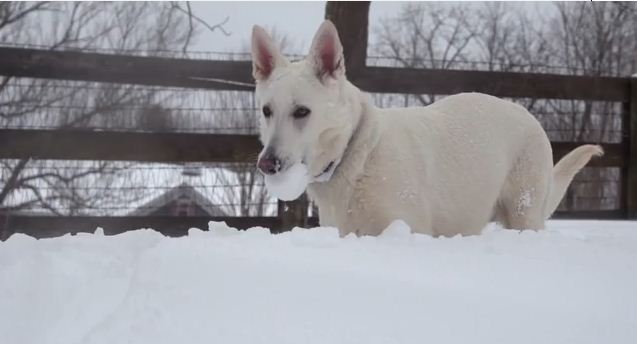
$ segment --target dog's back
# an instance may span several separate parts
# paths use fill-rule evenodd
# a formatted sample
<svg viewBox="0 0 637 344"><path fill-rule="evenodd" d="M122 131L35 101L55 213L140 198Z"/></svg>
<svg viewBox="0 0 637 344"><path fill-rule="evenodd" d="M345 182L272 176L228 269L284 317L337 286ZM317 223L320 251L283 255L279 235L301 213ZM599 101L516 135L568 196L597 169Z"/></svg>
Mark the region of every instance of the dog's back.
<svg viewBox="0 0 637 344"><path fill-rule="evenodd" d="M517 164L524 163L521 158L533 156L532 163L523 169L530 175L548 177L552 169L551 151L548 139L538 122L523 108L501 99L481 94L460 94L448 97L427 107L379 110L382 136L375 161L383 161L382 173L387 183L386 190L411 190L418 200L401 199L391 212L399 214L404 212L422 214L423 221L410 224L414 230L440 235L477 234L491 218L511 171ZM532 192L542 202L544 192ZM548 189L548 185L543 185L539 188ZM418 209L411 209L410 202ZM525 179L517 174L514 178ZM391 203L384 206L392 207Z"/></svg>

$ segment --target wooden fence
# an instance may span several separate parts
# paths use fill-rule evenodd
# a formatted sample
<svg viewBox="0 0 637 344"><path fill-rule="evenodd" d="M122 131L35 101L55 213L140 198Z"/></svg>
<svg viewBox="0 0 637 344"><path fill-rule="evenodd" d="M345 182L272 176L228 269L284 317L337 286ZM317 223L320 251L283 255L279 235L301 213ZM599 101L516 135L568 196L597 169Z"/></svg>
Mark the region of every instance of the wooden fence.
<svg viewBox="0 0 637 344"><path fill-rule="evenodd" d="M518 97L622 102L622 139L620 143L604 144L605 156L592 162L592 166L621 168L621 205L618 211L598 211L556 214L560 217L617 218L637 218L637 113L637 78L596 77L504 72L415 69L366 66L355 70L349 77L355 85L368 92L412 94L452 94L462 92L480 92L502 97ZM26 159L119 160L161 162L246 162L261 148L256 136L217 134L156 133L111 132L104 131L0 129L0 159ZM252 90L251 63L244 61L219 61L103 54L72 51L61 51L0 47L0 75L6 76L192 88L218 90ZM82 218L22 217L9 217L5 214L4 218L0 217L0 233L10 231L11 227L43 228L48 225L73 231L92 231L96 225L108 228L107 232L114 233L119 229L144 227L175 228L173 235L183 233L183 228L194 224L201 228L208 219L109 217ZM263 225L280 231L296 224L304 225L316 223L316 219L307 219L301 202L287 203L277 218L226 218L228 223L240 227ZM553 142L554 158L558 159L582 142Z"/></svg>

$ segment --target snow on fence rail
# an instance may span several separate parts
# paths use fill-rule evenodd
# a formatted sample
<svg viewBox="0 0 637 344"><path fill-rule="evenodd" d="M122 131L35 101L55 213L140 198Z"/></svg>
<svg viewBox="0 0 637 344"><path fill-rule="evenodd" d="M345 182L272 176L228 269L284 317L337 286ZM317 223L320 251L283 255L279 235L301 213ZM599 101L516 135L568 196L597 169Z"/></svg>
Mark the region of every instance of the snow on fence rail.
<svg viewBox="0 0 637 344"><path fill-rule="evenodd" d="M579 216L607 218L637 218L637 103L637 78L597 77L504 72L415 69L366 66L354 69L349 75L352 82L367 92L414 94L450 94L462 92L482 92L502 97L588 100L622 102L622 139L620 143L603 144L607 154L591 165L621 168L620 209L612 212L580 212ZM203 161L208 162L243 162L254 156L260 146L255 136L245 135L168 133L123 133L105 131L0 129L0 159L25 159L123 160L165 162ZM250 61L219 61L173 58L133 56L67 51L0 47L0 74L9 77L21 77L178 87L203 89L253 91ZM278 225L289 227L295 224L308 224L306 202L290 202L280 207ZM552 142L556 159L583 142ZM0 218L0 234L9 222Z"/></svg>

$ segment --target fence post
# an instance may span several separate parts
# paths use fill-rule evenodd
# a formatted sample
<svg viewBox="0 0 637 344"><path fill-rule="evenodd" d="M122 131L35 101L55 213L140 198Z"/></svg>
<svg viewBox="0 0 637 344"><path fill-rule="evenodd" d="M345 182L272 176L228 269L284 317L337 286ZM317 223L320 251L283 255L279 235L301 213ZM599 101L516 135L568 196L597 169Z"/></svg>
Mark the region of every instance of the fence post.
<svg viewBox="0 0 637 344"><path fill-rule="evenodd" d="M625 198L627 219L637 219L637 74L633 74L630 80L630 102L628 106L628 112L624 119L628 121L624 125L625 131L628 135L624 137L628 144L628 151L625 183Z"/></svg>
<svg viewBox="0 0 637 344"><path fill-rule="evenodd" d="M331 20L338 30L343 49L347 74L352 76L359 72L366 66L366 62L368 41L368 26L370 1L358 1L354 2L340 1L326 1L325 18Z"/></svg>
<svg viewBox="0 0 637 344"><path fill-rule="evenodd" d="M12 234L10 230L9 221L9 212L6 212L2 210L0 210L0 241L4 241L8 239L11 235Z"/></svg>
<svg viewBox="0 0 637 344"><path fill-rule="evenodd" d="M290 202L278 201L278 216L281 220L281 224L280 231L288 231L296 227L303 227L307 226L308 208L307 196L304 194L296 200Z"/></svg>

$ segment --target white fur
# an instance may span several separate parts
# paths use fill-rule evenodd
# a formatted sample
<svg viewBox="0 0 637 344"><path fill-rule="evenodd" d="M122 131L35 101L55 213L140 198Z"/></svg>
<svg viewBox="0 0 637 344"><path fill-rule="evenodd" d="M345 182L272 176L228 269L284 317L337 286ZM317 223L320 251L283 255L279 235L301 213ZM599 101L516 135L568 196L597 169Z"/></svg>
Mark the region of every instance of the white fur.
<svg viewBox="0 0 637 344"><path fill-rule="evenodd" d="M269 105L274 112L270 119L261 118L261 140L266 148L271 147L280 155L284 169L298 162L307 163L311 176L318 177L331 161L340 161L329 181L309 183L307 190L309 195L318 205L321 225L337 226L343 235L352 232L361 235L377 235L394 220L403 220L416 232L445 236L478 234L489 221L496 220L511 229L542 229L545 221L556 208L573 176L595 155L601 155L601 147L588 145L575 149L553 168L551 147L547 136L537 120L521 106L488 95L472 93L449 96L427 107L380 109L373 106L369 98L346 79L342 62L342 48L334 25L327 21L319 28L307 58L291 64L276 51L265 55L276 56L277 65L270 74L257 78L257 98L260 105ZM290 115L298 104L311 109L311 114L305 119L295 119ZM253 35L253 42L266 47L273 47L266 34ZM255 70L262 61L254 54Z"/></svg>

